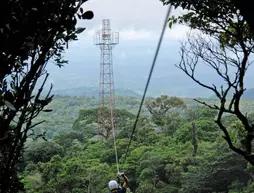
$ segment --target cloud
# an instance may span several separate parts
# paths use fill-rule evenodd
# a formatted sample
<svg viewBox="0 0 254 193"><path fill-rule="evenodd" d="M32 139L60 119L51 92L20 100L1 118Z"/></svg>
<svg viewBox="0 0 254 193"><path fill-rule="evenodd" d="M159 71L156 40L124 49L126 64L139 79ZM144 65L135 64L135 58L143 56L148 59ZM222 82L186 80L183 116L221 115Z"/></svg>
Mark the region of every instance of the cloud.
<svg viewBox="0 0 254 193"><path fill-rule="evenodd" d="M127 53L125 51L121 51L118 57L122 60L126 60L128 57Z"/></svg>
<svg viewBox="0 0 254 193"><path fill-rule="evenodd" d="M119 31L121 41L134 41L141 40L139 41L145 40L149 41L158 39L161 31L159 30L151 30L141 29L127 28ZM176 41L185 39L188 31L189 31L189 28L186 26L181 25L177 25L171 29L166 29L165 38L169 40L176 40ZM91 39L93 38L100 27L97 27L97 29L94 28L94 29L87 30L84 34L83 38L87 38Z"/></svg>
<svg viewBox="0 0 254 193"><path fill-rule="evenodd" d="M87 9L93 10L94 14L93 20L89 21L89 25L87 25L88 28L100 24L102 19L111 19L113 28L117 27L119 31L124 28L134 27L137 28L149 28L151 29L162 22L163 22L166 13L167 7L163 6L159 0L102 0L104 1L98 0L89 0L84 5L84 10L89 10ZM87 24L87 22L84 23Z"/></svg>
<svg viewBox="0 0 254 193"><path fill-rule="evenodd" d="M155 33L153 31L143 30L139 29L139 30L130 29L126 29L121 31L120 32L120 36L122 40L128 40L132 41L137 40L148 40L155 37Z"/></svg>
<svg viewBox="0 0 254 193"><path fill-rule="evenodd" d="M171 29L167 29L165 36L166 39L173 40L178 40L176 41L184 40L187 36L188 31L189 33L190 28L184 25L176 25Z"/></svg>
<svg viewBox="0 0 254 193"><path fill-rule="evenodd" d="M120 38L123 40L135 41L138 40L148 40L146 41L157 40L159 37L161 32L160 30L156 30L134 29L127 29L120 31ZM165 38L168 40L180 41L185 39L190 29L189 27L182 25L176 25L171 29L168 28L166 29Z"/></svg>
<svg viewBox="0 0 254 193"><path fill-rule="evenodd" d="M163 6L159 0L117 0L88 0L84 5L84 10L93 10L95 15L94 19L87 21L79 21L80 26L86 27L87 29L84 33L87 38L93 39L96 32L101 29L102 19L110 19L112 31L116 31L120 32L120 41L135 41L140 40L142 41L147 40L154 41L158 40L165 17L167 10L167 6ZM185 34L187 27L175 25L171 30L167 29L166 38L170 40L180 40L185 37ZM183 11L181 10L174 10L171 14L178 15ZM80 39L86 39L82 34Z"/></svg>
<svg viewBox="0 0 254 193"><path fill-rule="evenodd" d="M142 29L136 29L130 28L128 29L123 29L119 31L120 39L120 41L128 41L145 40L150 40L156 38L157 35L155 31ZM96 33L102 27L97 27L97 29L90 29L86 31L81 35L80 39L90 39L94 38ZM113 32L115 31L114 29Z"/></svg>

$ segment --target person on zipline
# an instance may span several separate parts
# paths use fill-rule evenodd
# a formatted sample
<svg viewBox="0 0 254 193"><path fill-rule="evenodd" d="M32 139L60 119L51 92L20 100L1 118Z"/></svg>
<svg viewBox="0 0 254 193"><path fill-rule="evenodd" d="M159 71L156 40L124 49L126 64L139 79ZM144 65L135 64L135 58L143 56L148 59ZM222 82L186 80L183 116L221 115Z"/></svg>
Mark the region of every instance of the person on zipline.
<svg viewBox="0 0 254 193"><path fill-rule="evenodd" d="M118 176L123 178L124 181L122 186L120 186L116 180L110 180L108 184L108 185L110 192L111 193L126 193L128 186L128 180L127 176L123 173L119 173Z"/></svg>

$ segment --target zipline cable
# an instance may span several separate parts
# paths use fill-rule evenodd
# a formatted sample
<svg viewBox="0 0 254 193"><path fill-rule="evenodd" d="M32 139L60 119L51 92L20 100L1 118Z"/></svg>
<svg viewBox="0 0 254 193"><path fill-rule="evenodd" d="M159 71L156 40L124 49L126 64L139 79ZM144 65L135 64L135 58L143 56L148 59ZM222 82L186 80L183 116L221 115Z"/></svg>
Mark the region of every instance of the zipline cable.
<svg viewBox="0 0 254 193"><path fill-rule="evenodd" d="M129 150L136 128L139 118L142 108L150 82L153 72L157 59L161 46L162 41L164 36L167 24L169 16L171 12L172 7L173 6L169 5L164 22L163 27L157 47L153 60L150 70L148 78L146 84L142 99L140 104L139 109L137 114L136 119L134 123L133 128L129 141L126 151L123 164L124 162L125 164L126 159L128 155Z"/></svg>

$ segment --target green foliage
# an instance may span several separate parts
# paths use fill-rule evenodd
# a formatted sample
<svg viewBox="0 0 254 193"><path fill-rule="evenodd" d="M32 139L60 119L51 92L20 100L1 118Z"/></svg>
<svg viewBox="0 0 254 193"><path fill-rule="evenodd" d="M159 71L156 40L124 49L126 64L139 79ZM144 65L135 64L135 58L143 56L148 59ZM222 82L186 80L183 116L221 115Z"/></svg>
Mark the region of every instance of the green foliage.
<svg viewBox="0 0 254 193"><path fill-rule="evenodd" d="M219 135L218 129L216 123L215 125L214 121L208 120L204 120L200 119L202 120L194 121L191 123L186 123L177 131L175 135L179 141L186 142L191 140L192 136L191 129L192 131L192 123L194 123L197 129L197 137L199 140L212 141L210 142L215 141L215 140Z"/></svg>
<svg viewBox="0 0 254 193"><path fill-rule="evenodd" d="M187 109L183 110L176 109L181 124L176 125L175 133L170 135L157 127L153 122L152 118L145 113L140 119L126 161L124 160L127 146L129 141L130 127L133 123L134 116L125 110L117 110L121 127L118 127L117 138L117 146L120 165L120 170L125 172L129 179L130 188L132 192L141 193L153 192L174 193L200 193L223 192L251 193L253 189L252 181L250 180L254 170L240 157L230 152L226 145L213 121L215 113L206 108L193 106L192 102L186 102ZM108 192L107 185L108 181L112 179L116 179L116 170L115 157L112 140L103 141L88 133L93 130L87 130L88 125L97 121L96 116L96 109L85 108L85 110L80 110L80 114L74 122L73 129L69 128L69 132L55 134L56 136L49 142L44 142L46 147L54 144L52 147L59 146L63 149L64 154L53 153L55 148L50 149L43 157L49 155L48 161L32 162L27 155L32 156L31 151L42 146L40 141L32 143L27 150L25 158L25 168L21 175L27 192L30 193L50 193L54 192L59 193L67 192L80 193L87 193ZM193 154L193 143L192 122L196 127L196 133L198 149L194 157ZM230 117L225 117L225 123L234 125L234 118ZM82 122L84 123L82 127L75 127ZM86 107L90 104L82 104ZM127 104L128 102L120 101Z"/></svg>
<svg viewBox="0 0 254 193"><path fill-rule="evenodd" d="M50 161L51 157L52 157L55 155L63 156L64 151L63 147L58 144L54 142L41 141L39 142L33 142L29 144L24 156L25 156L26 160L25 161L29 163L30 162L34 163L35 164L39 162L46 162Z"/></svg>
<svg viewBox="0 0 254 193"><path fill-rule="evenodd" d="M158 98L149 100L146 102L146 106L148 110L153 116L157 116L157 118L158 118L165 115L167 112L174 108L179 107L184 107L185 105L183 100L177 97L170 97L166 95L163 95L159 97ZM156 117L155 118L156 120Z"/></svg>
<svg viewBox="0 0 254 193"><path fill-rule="evenodd" d="M94 109L81 110L79 114L79 118L75 121L73 125L73 129L81 131L86 134L86 137L89 138L93 137L97 135L106 139L107 139L112 136L111 135L112 130L111 126L111 122L112 121L107 118L110 117L110 110L106 108L104 109L100 109L100 112L98 108ZM125 131L131 130L130 129L130 127L134 118L133 114L125 110L115 109L114 112L115 122L115 126L120 133L121 131L121 135L126 135ZM98 128L98 124L102 124L106 127L104 128L100 128L100 131ZM98 115L98 113L101 113L100 120L97 119Z"/></svg>
<svg viewBox="0 0 254 193"><path fill-rule="evenodd" d="M187 0L160 0L165 4L171 4L176 8L180 7L189 11L179 16L172 16L169 21L169 27L176 23L183 23L188 25L194 29L198 29L209 35L215 34L219 37L221 45L230 45L232 46L239 43L239 37L237 37L239 33L239 28L243 33L243 39L253 38L253 34L250 29L243 17L240 13L238 8L234 5L236 4L234 0L226 0L222 1L218 0L191 1Z"/></svg>
<svg viewBox="0 0 254 193"><path fill-rule="evenodd" d="M158 128L163 132L169 134L167 135L171 135L174 133L181 123L181 119L179 115L179 111L180 111L187 106L186 105L183 100L177 97L171 97L164 95L161 96L154 99L151 99L146 102L146 107L152 117L152 121L161 128Z"/></svg>
<svg viewBox="0 0 254 193"><path fill-rule="evenodd" d="M36 126L42 122L34 122L39 113L43 111L50 112L46 107L52 100L53 96L51 93L52 85L44 96L42 92L48 78L49 74L46 67L50 59L54 60L60 68L66 61L61 57L64 51L70 41L77 40L77 34L85 30L76 26L78 19L91 19L94 14L90 11L84 11L81 6L87 0L16 0L0 1L0 13L1 17L0 26L0 61L1 65L0 76L0 135L1 142L0 149L0 190L5 193L22 191L22 184L19 182L17 174L18 169L17 166L20 162L27 137L32 135L37 138L38 133L34 132Z"/></svg>
<svg viewBox="0 0 254 193"><path fill-rule="evenodd" d="M153 184L141 184L141 186L137 189L137 193L152 193L156 192L156 189Z"/></svg>
<svg viewBox="0 0 254 193"><path fill-rule="evenodd" d="M247 10L244 8L245 2L230 0L221 1L217 0L192 1L186 0L161 0L165 4L169 4L175 7L180 7L187 10L176 17L170 18L170 25L177 23L187 24L190 28L195 29L195 32L189 35L186 41L181 47L181 60L177 66L190 78L197 84L213 92L219 103L217 102L212 104L202 100L196 100L197 102L217 111L216 122L219 128L224 133L224 138L232 150L242 156L252 164L254 164L253 147L253 138L254 125L249 122L249 118L240 108L240 104L246 89L245 82L245 78L248 67L254 51L253 46L254 34L246 20L246 15L242 15ZM198 77L200 64L208 65L216 75L222 82L218 83L202 80ZM234 115L239 122L238 124L228 126L223 123L223 119L228 114Z"/></svg>
<svg viewBox="0 0 254 193"><path fill-rule="evenodd" d="M210 163L205 162L201 162L197 165L189 167L189 171L184 174L184 184L181 192L191 192L195 193L202 192L223 192L229 190L231 185L236 182L239 183L237 187L242 187L246 185L251 176L245 171L246 165L246 161L234 154L233 155L229 153L225 156L215 157L212 158Z"/></svg>

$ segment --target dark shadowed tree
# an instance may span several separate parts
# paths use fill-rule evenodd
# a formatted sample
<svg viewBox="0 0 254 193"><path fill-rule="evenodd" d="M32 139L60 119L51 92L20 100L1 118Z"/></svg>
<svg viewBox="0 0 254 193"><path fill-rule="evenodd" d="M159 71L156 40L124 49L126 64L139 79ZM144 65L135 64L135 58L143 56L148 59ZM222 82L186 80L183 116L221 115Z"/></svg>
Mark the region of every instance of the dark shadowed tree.
<svg viewBox="0 0 254 193"><path fill-rule="evenodd" d="M254 15L252 7L252 2L248 0L226 0L222 1L218 0L205 0L201 1L197 0L159 0L165 4L170 4L176 7L181 7L181 8L196 12L197 13L201 15L200 20L201 20L209 14L209 18L214 18L218 16L223 17L224 16L219 13L225 13L224 17L226 18L226 15L231 17L228 17L229 20L232 19L233 14L237 12L241 14L243 18L248 24L252 31L253 34L254 32Z"/></svg>
<svg viewBox="0 0 254 193"><path fill-rule="evenodd" d="M240 11L240 12L248 23L251 28L253 33L254 33L254 14L253 9L252 2L248 0L233 0L233 2L235 5Z"/></svg>
<svg viewBox="0 0 254 193"><path fill-rule="evenodd" d="M62 156L64 153L64 148L58 144L53 142L43 141L37 142L37 141L31 144L30 144L28 148L24 154L25 160L25 162L30 162L36 164L39 162L45 163L46 162L50 161L50 160L53 156L58 155Z"/></svg>
<svg viewBox="0 0 254 193"><path fill-rule="evenodd" d="M0 70L0 193L18 192L23 187L19 181L17 175L17 166L22 156L24 144L28 136L32 135L34 127L39 124L32 121L41 111L50 111L44 108L52 99L52 95L50 94L51 88L43 97L42 94L48 74L45 68L50 59L54 59L60 67L64 62L61 55L70 40L75 40L78 33L82 32L85 28L76 28L77 18L84 19L91 19L94 14L90 11L84 12L82 5L87 0L9 0L0 2L0 61L1 65Z"/></svg>
<svg viewBox="0 0 254 193"><path fill-rule="evenodd" d="M224 152L224 156L210 158L209 162L198 163L187 172L186 173L183 178L183 184L181 192L186 193L200 193L223 192L229 192L230 186L237 182L239 187L243 187L247 184L250 179L250 174L246 171L246 167L247 163L244 159L236 154L232 153L228 153Z"/></svg>
<svg viewBox="0 0 254 193"><path fill-rule="evenodd" d="M213 92L220 102L213 104L198 100L196 101L217 111L217 116L215 121L223 133L226 141L231 149L242 156L252 164L254 164L253 144L254 132L254 125L249 122L248 117L240 108L240 102L245 90L245 78L247 70L251 62L250 59L253 52L253 36L245 19L240 13L239 9L235 6L233 2L229 0L222 1L212 0L201 1L175 0L163 1L169 3L177 7L179 6L189 10L189 12L176 18L171 17L171 25L175 22L186 23L192 28L203 32L205 36L190 37L182 46L181 51L181 61L178 66L183 71L193 80L198 84L208 89ZM232 141L232 137L228 127L223 123L222 119L225 114L234 115L241 123L244 129L242 133L245 139L245 144L239 146ZM200 65L207 65L215 72L221 81L221 85L217 85L198 78L198 69Z"/></svg>

